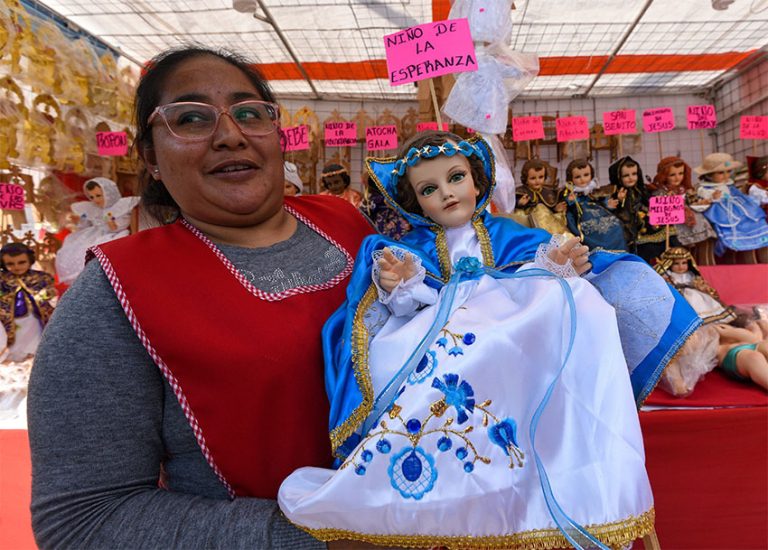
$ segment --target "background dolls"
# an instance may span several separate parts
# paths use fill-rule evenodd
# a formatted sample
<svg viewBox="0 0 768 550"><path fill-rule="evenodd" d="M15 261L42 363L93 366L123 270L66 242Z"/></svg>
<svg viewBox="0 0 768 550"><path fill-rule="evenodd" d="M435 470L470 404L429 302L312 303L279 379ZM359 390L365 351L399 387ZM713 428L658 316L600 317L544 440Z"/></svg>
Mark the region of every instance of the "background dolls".
<svg viewBox="0 0 768 550"><path fill-rule="evenodd" d="M657 171L652 184L653 195L684 195L686 204L685 211L686 222L670 226L670 246L678 246L695 247L693 252L699 265L714 265L714 240L717 236L710 224L702 214L692 209L700 202L691 183L691 167L679 157L664 157L657 166Z"/></svg>
<svg viewBox="0 0 768 550"><path fill-rule="evenodd" d="M476 136L465 141L449 133L425 132L404 145L399 159L367 159L373 179L387 201L412 223L413 229L398 243L381 236L369 236L361 247L347 292L347 302L325 323L326 380L331 400L331 439L335 454L343 461L337 471L309 468L296 471L284 481L277 500L289 520L325 540L341 537L384 544L395 539L404 546L450 546L472 535L475 546L514 544L533 549L547 536L553 547L574 544L604 548L603 544L576 534L576 525L549 513L559 507L552 494L565 495L561 508L574 511L573 522L600 526L611 545L624 546L645 528L650 497L641 459L641 440L635 410L622 404L632 394L622 362L623 347L615 311L600 295L598 284L609 297L630 298L634 287L646 297L661 291L653 305L675 319L676 328L665 336L680 346L682 334L701 321L642 260L626 255L595 253L591 278L577 276L587 268L586 248L573 239L561 246L544 231L523 228L511 220L485 212L493 190L493 156L487 143ZM630 371L659 372L658 359L675 352L665 347L653 361ZM617 531L603 524L620 518L635 526ZM622 426L604 433L601 427L607 416ZM596 492L592 472L609 481ZM533 446L537 430L545 434L540 448ZM626 335L639 338L642 332L627 326ZM644 289L633 283L637 274L646 282ZM649 347L634 341L626 351ZM562 382L569 391L548 392ZM666 324L649 320L656 330ZM553 415L547 411L551 395ZM590 368L568 368L589 363ZM620 499L627 490L633 498Z"/></svg>
<svg viewBox="0 0 768 550"><path fill-rule="evenodd" d="M651 191L646 187L641 166L629 156L625 156L609 166L609 176L613 189L612 198L617 201L617 205L613 212L623 223L625 238L629 251L639 255L644 259L649 262L664 250L665 234L663 227L651 226L648 220L648 208Z"/></svg>
<svg viewBox="0 0 768 550"><path fill-rule="evenodd" d="M567 207L565 202L549 180L552 170L548 163L539 159L534 159L524 162L521 171L521 185L517 190L516 211L528 216L530 226L543 229L554 235L567 233L569 236L565 214Z"/></svg>
<svg viewBox="0 0 768 550"><path fill-rule="evenodd" d="M731 176L732 170L741 166L741 163L736 161L727 153L713 153L705 157L701 166L696 167L695 171L699 176L699 183L697 187L697 193L700 199L698 207L693 207L700 210L714 228L718 237L714 252L721 257L728 249L738 251L758 250L764 261L768 263L768 226L764 213L753 199L743 194L733 183Z"/></svg>
<svg viewBox="0 0 768 550"><path fill-rule="evenodd" d="M139 203L140 197L122 197L114 181L101 177L97 177L86 181L83 186L83 190L88 200L73 203L71 209L78 218L77 229L66 237L61 248L57 253L55 263L59 283L70 285L84 268L86 251L92 246L113 240L128 235L132 209Z"/></svg>
<svg viewBox="0 0 768 550"><path fill-rule="evenodd" d="M287 196L297 196L302 194L303 188L303 183L299 176L296 164L286 161L284 163L284 194Z"/></svg>
<svg viewBox="0 0 768 550"><path fill-rule="evenodd" d="M570 162L566 169L566 187L563 191L562 195L567 205L566 215L568 228L573 234L579 236L584 244L593 249L597 248L601 249L619 251L626 251L627 247L621 222L612 211L618 206L618 201L605 193L597 194L598 184L594 177L594 167L584 159L577 159Z"/></svg>
<svg viewBox="0 0 768 550"><path fill-rule="evenodd" d="M760 205L764 212L768 215L768 156L758 157L751 157L747 157L749 183L748 195L756 202Z"/></svg>
<svg viewBox="0 0 768 550"><path fill-rule="evenodd" d="M0 248L0 319L7 335L8 355L7 359L16 362L25 360L35 354L43 328L49 319L55 306L56 291L54 285L54 278L46 272L32 269L35 259L34 252L28 247L20 243L10 243Z"/></svg>
<svg viewBox="0 0 768 550"><path fill-rule="evenodd" d="M362 201L362 195L357 191L350 188L350 179L349 170L338 164L333 163L325 166L322 171L321 182L324 189L318 194L325 195L331 195L346 200L358 208Z"/></svg>

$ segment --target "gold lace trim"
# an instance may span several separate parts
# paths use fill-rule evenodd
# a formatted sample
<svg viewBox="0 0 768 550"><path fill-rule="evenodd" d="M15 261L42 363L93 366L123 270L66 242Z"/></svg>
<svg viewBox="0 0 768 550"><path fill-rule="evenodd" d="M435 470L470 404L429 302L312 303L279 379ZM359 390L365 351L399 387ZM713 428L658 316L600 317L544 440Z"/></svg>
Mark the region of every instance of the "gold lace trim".
<svg viewBox="0 0 768 550"><path fill-rule="evenodd" d="M445 229L441 226L436 225L429 228L436 233L435 245L440 266L442 280L443 284L448 282L452 273L452 268Z"/></svg>
<svg viewBox="0 0 768 550"><path fill-rule="evenodd" d="M533 530L504 536L475 537L471 536L391 535L365 534L335 529L312 529L296 525L300 528L321 541L352 540L387 546L410 548L426 548L438 546L444 546L451 549L487 549L548 550L556 548L567 548L571 546L558 529ZM653 531L656 511L652 508L638 516L630 516L626 519L604 524L587 526L586 529L603 543L613 548L621 548Z"/></svg>
<svg viewBox="0 0 768 550"><path fill-rule="evenodd" d="M472 223L475 229L480 244L484 265L491 267L495 267L495 260L490 238L487 228L481 218L474 219Z"/></svg>
<svg viewBox="0 0 768 550"><path fill-rule="evenodd" d="M358 305L353 322L351 349L352 353L352 362L357 385L361 392L363 400L343 423L331 431L330 436L334 456L338 456L337 450L365 419L371 412L374 398L368 363L368 354L369 332L364 322L364 314L372 305L377 297L377 291L375 285L371 284Z"/></svg>

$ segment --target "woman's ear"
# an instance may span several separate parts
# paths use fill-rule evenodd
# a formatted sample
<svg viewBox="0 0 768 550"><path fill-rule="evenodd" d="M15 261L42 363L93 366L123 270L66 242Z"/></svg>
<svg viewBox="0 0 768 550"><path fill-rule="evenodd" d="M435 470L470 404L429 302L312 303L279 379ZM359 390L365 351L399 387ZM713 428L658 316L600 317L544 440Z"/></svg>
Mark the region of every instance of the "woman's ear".
<svg viewBox="0 0 768 550"><path fill-rule="evenodd" d="M155 180L160 180L161 178L159 166L157 165L157 161L155 152L152 146L146 145L141 150L141 157L145 164L151 176Z"/></svg>

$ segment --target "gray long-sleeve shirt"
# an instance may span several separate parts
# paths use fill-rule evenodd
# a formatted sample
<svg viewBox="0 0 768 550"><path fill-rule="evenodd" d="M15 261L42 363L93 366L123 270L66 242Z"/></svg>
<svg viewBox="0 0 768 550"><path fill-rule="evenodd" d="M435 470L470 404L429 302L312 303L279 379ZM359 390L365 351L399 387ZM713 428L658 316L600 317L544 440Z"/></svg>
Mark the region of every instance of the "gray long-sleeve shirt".
<svg viewBox="0 0 768 550"><path fill-rule="evenodd" d="M93 260L63 297L44 333L30 378L28 416L33 471L32 502L33 531L40 548L253 548L326 548L323 544L287 523L273 500L250 498L228 499L227 491L206 462L174 394L133 331L101 267ZM302 224L291 238L266 249L247 249L222 245L222 252L260 289L279 291L307 281L329 280L342 269L345 261L337 249ZM161 466L165 471L167 490L158 488ZM215 288L200 290L214 299Z"/></svg>

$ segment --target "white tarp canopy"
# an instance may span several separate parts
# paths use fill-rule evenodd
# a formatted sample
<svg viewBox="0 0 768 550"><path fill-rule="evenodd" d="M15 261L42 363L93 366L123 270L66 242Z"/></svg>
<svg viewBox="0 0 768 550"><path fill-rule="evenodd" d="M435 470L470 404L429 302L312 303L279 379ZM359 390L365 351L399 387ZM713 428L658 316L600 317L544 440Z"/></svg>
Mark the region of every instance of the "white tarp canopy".
<svg viewBox="0 0 768 550"><path fill-rule="evenodd" d="M412 85L392 87L387 82L383 36L414 25L448 17L449 0L233 0L237 4L252 4L250 14L236 11L231 0L48 0L24 4L41 5L66 18L73 25L97 37L140 65L163 49L191 41L239 50L259 63L280 97L414 99L416 92ZM511 44L517 50L539 54L542 72L524 92L524 97L568 97L576 95L630 95L705 91L734 70L765 57L768 41L768 0L712 0L516 0L510 16L514 25ZM712 3L728 5L726 9L714 10Z"/></svg>

